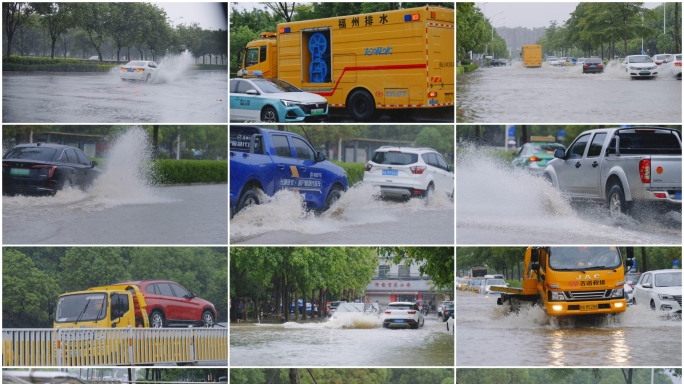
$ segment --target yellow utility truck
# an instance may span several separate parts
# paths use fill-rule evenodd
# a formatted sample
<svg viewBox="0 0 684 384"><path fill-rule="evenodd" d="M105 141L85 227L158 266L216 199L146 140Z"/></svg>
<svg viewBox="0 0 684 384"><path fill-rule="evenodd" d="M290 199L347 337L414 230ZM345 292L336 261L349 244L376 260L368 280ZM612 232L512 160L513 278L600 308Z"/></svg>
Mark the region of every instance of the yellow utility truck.
<svg viewBox="0 0 684 384"><path fill-rule="evenodd" d="M71 328L124 328L128 326L136 327L138 325L146 328L150 327L146 309L146 303L143 295L137 286L133 285L111 285L113 286L94 287L84 291L66 293L58 297L54 322L54 327ZM136 306L139 306L142 317L136 320Z"/></svg>
<svg viewBox="0 0 684 384"><path fill-rule="evenodd" d="M238 77L275 78L286 81L305 91L318 94L326 98L330 107L345 108L354 120L368 121L379 116L383 111L396 118L405 118L418 108L454 108L455 59L454 54L454 10L437 6L423 7L304 21L280 23L276 32L264 32L258 40L251 41L238 55Z"/></svg>
<svg viewBox="0 0 684 384"><path fill-rule="evenodd" d="M521 288L505 287L491 287L492 291L501 292L496 304L509 305L512 311L517 311L524 303L541 306L549 316L588 315L618 313L626 311L626 295L624 291L625 271L621 254L617 247L543 247L533 246L526 250L524 259L525 269ZM634 265L633 255L628 255L626 264L629 269Z"/></svg>
<svg viewBox="0 0 684 384"><path fill-rule="evenodd" d="M529 68L536 68L542 66L542 52L541 45L524 45L522 49L521 53L523 65Z"/></svg>

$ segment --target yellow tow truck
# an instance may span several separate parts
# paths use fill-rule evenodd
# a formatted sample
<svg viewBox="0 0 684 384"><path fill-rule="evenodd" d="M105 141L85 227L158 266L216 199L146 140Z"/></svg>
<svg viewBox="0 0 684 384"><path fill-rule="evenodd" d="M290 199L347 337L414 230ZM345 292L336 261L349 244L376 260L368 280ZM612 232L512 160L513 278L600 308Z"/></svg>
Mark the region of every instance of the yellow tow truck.
<svg viewBox="0 0 684 384"><path fill-rule="evenodd" d="M69 292L58 297L54 322L54 327L71 328L124 328L128 326L136 327L138 325L145 328L150 327L146 309L146 303L143 295L136 285L114 285L108 286L94 287L84 291ZM136 319L136 306L140 307L141 318Z"/></svg>
<svg viewBox="0 0 684 384"><path fill-rule="evenodd" d="M500 292L500 296L497 300L498 305L509 305L512 311L518 311L523 304L539 305L550 316L589 315L619 313L626 311L626 295L624 291L625 277L625 270L622 257L617 247L550 247L530 246L525 253L525 266L522 287L491 287L492 291ZM628 270L634 265L633 255L628 252L626 263Z"/></svg>

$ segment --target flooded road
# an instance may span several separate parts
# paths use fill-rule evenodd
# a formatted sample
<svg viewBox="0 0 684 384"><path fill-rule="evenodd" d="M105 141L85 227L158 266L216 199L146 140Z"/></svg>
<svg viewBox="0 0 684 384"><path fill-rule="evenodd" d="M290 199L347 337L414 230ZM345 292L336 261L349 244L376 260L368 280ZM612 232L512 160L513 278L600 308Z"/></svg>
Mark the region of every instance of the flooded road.
<svg viewBox="0 0 684 384"><path fill-rule="evenodd" d="M682 244L681 213L658 214L647 209L635 210L632 216L624 215L613 218L605 205L594 204L578 205L568 201L545 180L509 166L482 150L475 150L458 156L456 169L457 179L456 197L457 205L457 244L513 244L528 245L532 243L561 244Z"/></svg>
<svg viewBox="0 0 684 384"><path fill-rule="evenodd" d="M603 74L582 74L582 67L556 67L544 65L540 68L524 68L520 62L512 66L480 68L471 73L459 75L457 79L457 123L471 122L512 123L518 122L571 123L609 123L620 122L652 124L656 123L681 123L682 107L682 82L663 73L653 80L631 80L619 65L608 65Z"/></svg>
<svg viewBox="0 0 684 384"><path fill-rule="evenodd" d="M471 292L457 291L456 318L457 365L462 366L676 366L682 365L682 320L663 320L647 307L630 306L625 313L612 317L605 317L601 323L594 324L580 318L550 318L538 307L523 310L518 314L507 314L503 307L496 305L497 294L486 296Z"/></svg>
<svg viewBox="0 0 684 384"><path fill-rule="evenodd" d="M230 222L230 244L370 244L374 245L453 244L454 236L454 204L446 195L437 192L426 207L422 199L412 199L408 202L386 201L376 199L378 189L369 185L352 186L330 210L319 215L302 209L299 195L288 191L281 191L271 198L262 195L263 204L248 208L238 213Z"/></svg>
<svg viewBox="0 0 684 384"><path fill-rule="evenodd" d="M436 318L436 314L430 314L425 318L425 326L416 330L408 329L384 329L378 316L358 314L353 321L332 321L317 323L300 323L290 322L283 324L238 325L232 324L230 328L230 360L231 366L364 366L441 366L452 367L454 363L454 341L453 334L446 330L446 324Z"/></svg>
<svg viewBox="0 0 684 384"><path fill-rule="evenodd" d="M168 122L179 123L226 123L228 114L227 99L227 75L225 71L211 71L189 70L175 77L165 78L160 77L157 83L147 84L140 82L122 82L116 74L88 75L29 75L3 76L3 122L42 123L160 123Z"/></svg>

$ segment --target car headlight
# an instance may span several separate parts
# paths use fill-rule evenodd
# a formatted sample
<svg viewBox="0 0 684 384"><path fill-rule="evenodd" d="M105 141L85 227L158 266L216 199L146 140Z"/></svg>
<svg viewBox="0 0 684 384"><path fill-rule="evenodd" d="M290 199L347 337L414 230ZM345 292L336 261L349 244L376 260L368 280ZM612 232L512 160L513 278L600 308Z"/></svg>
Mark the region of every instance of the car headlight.
<svg viewBox="0 0 684 384"><path fill-rule="evenodd" d="M660 300L674 301L675 300L674 296L666 294L658 294Z"/></svg>
<svg viewBox="0 0 684 384"><path fill-rule="evenodd" d="M616 298L616 297L620 298L624 297L624 289L614 289L611 295L612 298Z"/></svg>
<svg viewBox="0 0 684 384"><path fill-rule="evenodd" d="M281 100L281 102L284 106L289 107L291 107L299 105L299 102L286 100Z"/></svg>
<svg viewBox="0 0 684 384"><path fill-rule="evenodd" d="M557 292L551 291L551 300L566 300L566 298L563 292Z"/></svg>

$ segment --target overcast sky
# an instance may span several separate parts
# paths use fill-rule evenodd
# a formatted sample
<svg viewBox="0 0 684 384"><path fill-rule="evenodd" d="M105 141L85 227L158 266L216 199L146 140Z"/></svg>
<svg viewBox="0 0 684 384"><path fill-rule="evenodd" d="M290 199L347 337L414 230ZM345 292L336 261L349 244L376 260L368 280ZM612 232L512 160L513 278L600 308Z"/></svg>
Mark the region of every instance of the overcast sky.
<svg viewBox="0 0 684 384"><path fill-rule="evenodd" d="M227 11L222 4L226 3L211 2L175 3L163 2L151 2L166 11L168 20L173 20L172 25L184 24L189 25L196 21L202 29L227 30Z"/></svg>
<svg viewBox="0 0 684 384"><path fill-rule="evenodd" d="M570 13L574 11L579 2L559 2L547 3L537 2L533 3L495 2L476 2L475 5L483 11L486 18L490 18L494 27L525 27L529 28L540 27L547 27L552 20L556 20L561 27L565 21L570 18ZM646 7L651 9L663 4L661 1L656 3L644 3Z"/></svg>

